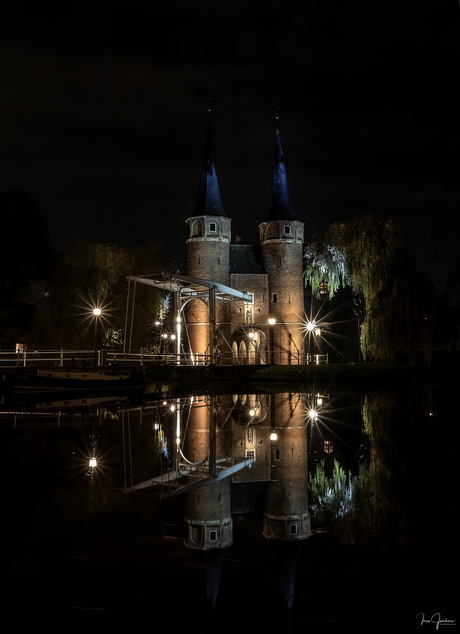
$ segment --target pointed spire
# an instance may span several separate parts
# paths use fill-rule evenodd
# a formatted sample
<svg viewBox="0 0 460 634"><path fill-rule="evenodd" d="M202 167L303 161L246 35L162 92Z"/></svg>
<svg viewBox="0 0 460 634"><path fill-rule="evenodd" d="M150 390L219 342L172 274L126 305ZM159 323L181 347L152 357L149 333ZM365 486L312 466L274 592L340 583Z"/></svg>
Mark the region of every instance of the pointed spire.
<svg viewBox="0 0 460 634"><path fill-rule="evenodd" d="M269 214L266 220L298 220L294 213L288 191L286 171L280 137L279 128L279 116L277 112L275 117L276 121L275 140L275 157L271 204Z"/></svg>
<svg viewBox="0 0 460 634"><path fill-rule="evenodd" d="M205 153L201 177L197 199L194 212L194 216L210 215L226 217L221 200L217 176L215 168L213 151L211 125L211 108L209 102L208 109L208 125L205 149Z"/></svg>

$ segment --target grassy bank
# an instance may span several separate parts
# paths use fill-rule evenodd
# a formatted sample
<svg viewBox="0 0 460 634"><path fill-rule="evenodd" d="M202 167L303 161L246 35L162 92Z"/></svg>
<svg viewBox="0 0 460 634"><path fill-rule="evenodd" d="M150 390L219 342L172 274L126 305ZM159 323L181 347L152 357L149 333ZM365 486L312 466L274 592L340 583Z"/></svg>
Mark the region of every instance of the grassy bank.
<svg viewBox="0 0 460 634"><path fill-rule="evenodd" d="M456 364L439 364L429 367L414 367L374 363L363 363L361 364L330 364L312 365L228 366L217 366L213 368L195 368L184 366L151 367L147 369L147 379L155 383L168 383L172 381L182 383L204 383L213 382L222 383L274 384L293 384L311 382L329 387L354 391L405 388L411 385L424 384L438 384L451 385L460 383L460 366Z"/></svg>
<svg viewBox="0 0 460 634"><path fill-rule="evenodd" d="M331 387L337 387L351 389L355 388L359 390L363 388L384 389L412 384L447 384L458 383L460 379L460 372L457 366L416 367L402 366L391 364L363 363L361 364L329 364L298 366L268 366L258 369L251 378L252 381L265 381L269 382L280 381L313 381L319 384L326 384Z"/></svg>

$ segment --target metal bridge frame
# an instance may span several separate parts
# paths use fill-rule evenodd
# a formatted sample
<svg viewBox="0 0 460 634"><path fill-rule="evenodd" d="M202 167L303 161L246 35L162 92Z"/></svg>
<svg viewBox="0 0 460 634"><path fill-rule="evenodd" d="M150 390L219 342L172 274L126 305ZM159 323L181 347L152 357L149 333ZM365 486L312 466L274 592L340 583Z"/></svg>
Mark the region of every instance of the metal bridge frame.
<svg viewBox="0 0 460 634"><path fill-rule="evenodd" d="M134 317L135 297L136 284L139 283L162 289L174 293L174 309L176 329L176 351L177 359L180 359L181 332L181 313L186 304L193 299L207 300L208 309L209 334L211 345L211 353L210 364L214 365L216 360L214 346L216 327L215 317L216 313L216 297L227 301L231 296L248 302L252 301L252 294L240 291L214 281L195 278L179 274L163 273L157 275L139 276L127 276L128 286L124 341L124 350L126 354L126 348L130 294L130 283L134 282L131 313L131 333L129 337L128 354L131 350L132 326Z"/></svg>

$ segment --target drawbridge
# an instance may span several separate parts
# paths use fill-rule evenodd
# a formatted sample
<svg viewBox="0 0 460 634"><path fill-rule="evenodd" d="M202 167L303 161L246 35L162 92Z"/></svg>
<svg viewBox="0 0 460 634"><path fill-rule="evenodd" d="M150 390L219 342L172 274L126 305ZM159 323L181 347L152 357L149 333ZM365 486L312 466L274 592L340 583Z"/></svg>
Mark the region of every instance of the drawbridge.
<svg viewBox="0 0 460 634"><path fill-rule="evenodd" d="M157 275L135 276L127 276L128 286L125 325L125 334L124 338L125 346L124 352L129 354L131 350L135 303L136 289L137 284L147 285L173 294L174 300L175 331L174 335L175 349L174 356L180 363L181 355L181 345L182 325L184 321L183 309L190 300L201 299L207 303L208 309L209 341L214 341L216 333L216 300L226 301L237 299L248 302L252 302L252 296L249 292L240 291L214 281L195 278L180 274L162 273ZM208 361L211 366L216 363L216 352L212 349Z"/></svg>

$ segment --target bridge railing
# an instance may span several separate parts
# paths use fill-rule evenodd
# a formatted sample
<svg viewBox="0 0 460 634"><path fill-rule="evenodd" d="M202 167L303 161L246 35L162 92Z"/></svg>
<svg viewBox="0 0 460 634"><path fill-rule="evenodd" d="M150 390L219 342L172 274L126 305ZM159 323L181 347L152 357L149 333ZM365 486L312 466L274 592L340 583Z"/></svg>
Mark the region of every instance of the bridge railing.
<svg viewBox="0 0 460 634"><path fill-rule="evenodd" d="M211 364L212 360L210 354L172 353L157 353L144 349L134 352L126 353L118 351L102 350L29 350L23 349L17 352L11 351L0 351L0 367L6 368L39 366L56 367L75 367L98 366L114 364L125 366L154 365L177 365L206 366ZM242 358L237 354L231 352L217 355L214 361L215 365L261 365L268 364L273 360L274 364L289 365L298 365L328 363L328 354L299 353L295 354L276 351L272 354L269 350L269 353L255 355L250 354Z"/></svg>
<svg viewBox="0 0 460 634"><path fill-rule="evenodd" d="M137 366L142 363L141 354L126 355L123 353L100 350L28 350L23 348L16 352L12 351L0 351L0 367L5 368L31 367L35 366L58 367L73 367L100 366L108 363L119 362L126 366L132 365Z"/></svg>

